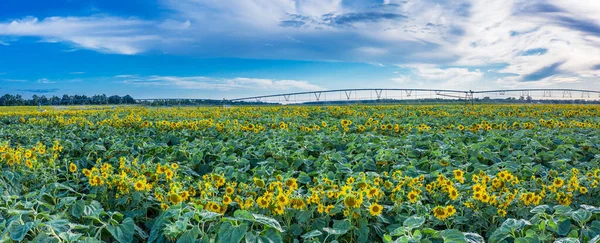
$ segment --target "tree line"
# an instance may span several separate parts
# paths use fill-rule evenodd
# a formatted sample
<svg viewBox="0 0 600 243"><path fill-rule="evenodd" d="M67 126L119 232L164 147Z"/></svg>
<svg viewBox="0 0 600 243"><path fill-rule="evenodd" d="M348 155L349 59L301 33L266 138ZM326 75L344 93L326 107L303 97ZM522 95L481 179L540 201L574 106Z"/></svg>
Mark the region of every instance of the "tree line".
<svg viewBox="0 0 600 243"><path fill-rule="evenodd" d="M43 95L42 96L34 95L29 99L24 98L20 95L6 94L0 97L0 106L28 106L51 105L101 105L132 104L137 104L136 100L130 95L121 96L117 95L108 96L104 94L91 96L81 95L64 95L61 97L55 96L47 97Z"/></svg>

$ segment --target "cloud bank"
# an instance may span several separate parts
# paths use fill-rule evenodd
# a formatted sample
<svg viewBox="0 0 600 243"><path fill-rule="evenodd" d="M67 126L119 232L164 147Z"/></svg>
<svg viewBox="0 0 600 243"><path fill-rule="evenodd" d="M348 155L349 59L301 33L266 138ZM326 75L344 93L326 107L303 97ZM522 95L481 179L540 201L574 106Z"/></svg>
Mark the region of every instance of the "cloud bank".
<svg viewBox="0 0 600 243"><path fill-rule="evenodd" d="M0 37L36 37L48 42L70 43L74 47L102 52L132 55L155 51L177 55L188 55L200 57L227 57L376 63L408 67L414 73L409 77L403 74L390 82L403 83L412 80L449 85L485 84L505 87L551 85L565 83L569 80L595 87L600 76L600 1L536 0L479 0L457 1L413 0L386 0L377 3L371 2L332 0L162 0L162 5L166 13L159 19L143 19L132 16L118 16L102 15L82 17L60 16L41 19L33 17L11 20L0 20ZM240 79L206 80L202 77L184 77L153 76L145 78L144 84L161 85L166 84L190 88L226 88L264 86L312 89L317 87L303 81ZM11 45L11 41L3 39L1 45Z"/></svg>

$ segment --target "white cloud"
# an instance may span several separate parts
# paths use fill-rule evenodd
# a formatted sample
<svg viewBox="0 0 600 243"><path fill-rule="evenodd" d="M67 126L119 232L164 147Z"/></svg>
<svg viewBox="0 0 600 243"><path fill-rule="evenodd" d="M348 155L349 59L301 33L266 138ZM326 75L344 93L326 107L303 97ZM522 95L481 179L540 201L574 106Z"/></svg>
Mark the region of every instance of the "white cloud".
<svg viewBox="0 0 600 243"><path fill-rule="evenodd" d="M402 76L397 77L395 78L391 78L390 80L398 84L408 84L412 82L410 81L412 81L410 77L402 75Z"/></svg>
<svg viewBox="0 0 600 243"><path fill-rule="evenodd" d="M191 22L188 20L187 20L183 22L179 22L174 20L168 19L159 24L159 27L164 29L173 30L185 30L191 27Z"/></svg>
<svg viewBox="0 0 600 243"><path fill-rule="evenodd" d="M218 78L198 76L190 76L186 77L174 76L160 76L156 75L150 76L124 75L119 75L115 77L122 79L122 83L141 86L158 86L169 87L179 89L217 90L223 91L232 90L323 90L324 88L310 83L306 81L292 80L282 80L264 79L239 77L235 78Z"/></svg>
<svg viewBox="0 0 600 243"><path fill-rule="evenodd" d="M145 51L152 42L156 42L161 40L161 36L151 33L153 22L132 18L126 18L103 16L96 16L94 17L51 17L40 20L34 17L29 17L8 22L0 22L0 36L25 36L38 37L48 42L66 42L71 43L82 48L104 52L124 54L136 54Z"/></svg>
<svg viewBox="0 0 600 243"><path fill-rule="evenodd" d="M65 79L53 80L46 78L40 78L42 79L38 79L36 82L40 84L47 84L66 83L79 83L84 81L85 80L80 78L72 79Z"/></svg>
<svg viewBox="0 0 600 243"><path fill-rule="evenodd" d="M46 78L42 78L40 79L39 80L38 78L37 83L44 84L53 84L57 82L50 80Z"/></svg>
<svg viewBox="0 0 600 243"><path fill-rule="evenodd" d="M515 0L499 1L474 0L471 9L472 16L466 21L458 24L465 29L465 34L458 43L447 45L444 50L455 53L460 58L452 64L459 65L486 65L496 63L507 63L506 67L498 71L518 74L520 79L527 75L557 63L562 63L557 71L575 76L579 73L589 71L591 63L600 63L600 41L598 35L578 28L593 28L594 23L600 27L600 3L591 3L564 1L519 1ZM524 51L537 48L547 49L547 53L539 55L522 55ZM567 26L563 23L565 19L582 22ZM582 24L586 26L576 26Z"/></svg>
<svg viewBox="0 0 600 243"><path fill-rule="evenodd" d="M10 79L0 78L0 81L5 82L10 82L23 83L28 82L28 80L22 79Z"/></svg>
<svg viewBox="0 0 600 243"><path fill-rule="evenodd" d="M401 68L406 68L412 71L412 75L400 75L399 77L393 78L390 80L396 83L417 85L422 88L432 88L455 89L473 89L481 83L484 79L484 72L478 69L470 70L467 68L458 68L454 67L450 68L441 68L435 65L425 64L421 64L417 65L406 65Z"/></svg>

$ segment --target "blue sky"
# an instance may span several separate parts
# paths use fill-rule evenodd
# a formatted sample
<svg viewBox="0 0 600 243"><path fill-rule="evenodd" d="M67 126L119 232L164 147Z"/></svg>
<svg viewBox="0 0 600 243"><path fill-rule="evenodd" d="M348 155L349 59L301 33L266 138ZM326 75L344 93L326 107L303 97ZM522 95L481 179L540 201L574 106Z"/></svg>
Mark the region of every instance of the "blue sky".
<svg viewBox="0 0 600 243"><path fill-rule="evenodd" d="M129 94L141 98L228 98L251 95L311 90L347 88L419 88L462 89L515 88L582 88L600 90L600 1L471 0L466 1L413 0L158 0L5 0L0 2L0 93L20 94L27 97L32 95L93 94Z"/></svg>

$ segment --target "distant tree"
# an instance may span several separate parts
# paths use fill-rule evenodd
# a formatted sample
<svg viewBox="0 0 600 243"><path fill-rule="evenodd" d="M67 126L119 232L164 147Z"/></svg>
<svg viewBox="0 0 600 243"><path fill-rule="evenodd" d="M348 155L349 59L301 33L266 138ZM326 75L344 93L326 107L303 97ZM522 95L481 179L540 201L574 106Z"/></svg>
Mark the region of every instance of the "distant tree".
<svg viewBox="0 0 600 243"><path fill-rule="evenodd" d="M127 95L123 97L122 100L124 104L135 104L136 102L134 98L129 95Z"/></svg>
<svg viewBox="0 0 600 243"><path fill-rule="evenodd" d="M46 105L48 104L48 100L46 96L45 95L41 95L43 96L39 97L38 101L38 105Z"/></svg>
<svg viewBox="0 0 600 243"><path fill-rule="evenodd" d="M61 99L60 98L56 96L52 96L50 99L50 104L53 105L60 105L61 101Z"/></svg>
<svg viewBox="0 0 600 243"><path fill-rule="evenodd" d="M108 97L108 103L111 104L120 104L122 103L122 99L121 97L117 95L113 95L113 96Z"/></svg>

